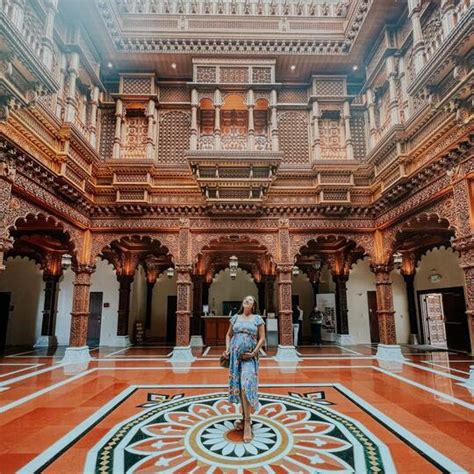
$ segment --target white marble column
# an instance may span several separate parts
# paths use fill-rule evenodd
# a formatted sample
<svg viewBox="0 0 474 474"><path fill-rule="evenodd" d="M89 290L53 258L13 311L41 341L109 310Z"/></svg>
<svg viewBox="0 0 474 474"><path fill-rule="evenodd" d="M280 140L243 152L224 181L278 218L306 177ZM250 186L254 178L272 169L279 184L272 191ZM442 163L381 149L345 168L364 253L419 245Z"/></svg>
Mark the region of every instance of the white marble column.
<svg viewBox="0 0 474 474"><path fill-rule="evenodd" d="M375 97L372 89L368 88L366 92L367 103L369 120L369 128L370 138L369 143L371 150L375 146L376 140L377 130L375 118Z"/></svg>
<svg viewBox="0 0 474 474"><path fill-rule="evenodd" d="M319 120L321 116L319 104L317 101L314 101L312 105L312 113L311 120L312 118L313 138L313 150L312 159L313 161L321 159L321 144L319 124Z"/></svg>
<svg viewBox="0 0 474 474"><path fill-rule="evenodd" d="M272 151L279 151L278 129L277 118L277 91L272 89L270 105L271 109L271 131L272 147Z"/></svg>
<svg viewBox="0 0 474 474"><path fill-rule="evenodd" d="M441 14L443 35L445 39L455 26L455 4L454 0L441 0Z"/></svg>
<svg viewBox="0 0 474 474"><path fill-rule="evenodd" d="M344 101L343 116L345 132L345 137L346 157L348 160L352 160L354 158L352 141L350 125L350 105L348 101Z"/></svg>
<svg viewBox="0 0 474 474"><path fill-rule="evenodd" d="M123 110L123 104L121 99L117 99L116 106L116 114L115 112L116 120L113 151L113 159L119 159L120 157L122 138L122 132Z"/></svg>
<svg viewBox="0 0 474 474"><path fill-rule="evenodd" d="M65 122L75 122L77 104L76 103L75 92L76 94L76 82L78 73L79 63L79 54L75 52L71 52L69 56L68 68L67 83L67 94L66 98L65 119L64 117Z"/></svg>
<svg viewBox="0 0 474 474"><path fill-rule="evenodd" d="M22 31L24 22L24 16L25 0L11 0L10 5L10 19L14 25L18 28L18 30Z"/></svg>
<svg viewBox="0 0 474 474"><path fill-rule="evenodd" d="M414 71L417 75L424 65L425 61L424 54L424 44L422 30L420 20L421 5L421 1L417 0L411 0L409 3L409 16L412 22L413 38Z"/></svg>
<svg viewBox="0 0 474 474"><path fill-rule="evenodd" d="M42 38L42 60L44 64L50 71L52 70L54 49L53 44L54 22L55 15L57 11L57 0L45 0L45 7L46 13L44 34Z"/></svg>
<svg viewBox="0 0 474 474"><path fill-rule="evenodd" d="M221 92L216 88L214 95L215 118L214 129L214 150L221 150L221 131L220 112L222 103Z"/></svg>
<svg viewBox="0 0 474 474"><path fill-rule="evenodd" d="M190 150L197 150L198 130L198 124L197 117L199 101L198 100L198 91L195 89L193 89L191 95L191 118L190 141Z"/></svg>
<svg viewBox="0 0 474 474"><path fill-rule="evenodd" d="M91 109L89 129L90 133L90 142L93 147L97 149L97 122L98 110L99 94L99 90L98 86L93 86L91 93L91 98L90 103Z"/></svg>
<svg viewBox="0 0 474 474"><path fill-rule="evenodd" d="M147 106L146 112L146 116L148 121L147 128L146 155L146 158L150 160L154 158L154 150L155 146L154 135L155 126L154 122L155 118L155 102L151 99L150 99Z"/></svg>
<svg viewBox="0 0 474 474"><path fill-rule="evenodd" d="M386 72L389 82L389 106L391 122L392 126L400 123L400 118L398 105L397 90L396 80L397 78L397 71L396 64L394 56L390 56L386 58Z"/></svg>
<svg viewBox="0 0 474 474"><path fill-rule="evenodd" d="M255 104L254 93L252 89L250 89L247 94L248 118L248 149L252 151L255 149L255 135L254 114L254 110Z"/></svg>

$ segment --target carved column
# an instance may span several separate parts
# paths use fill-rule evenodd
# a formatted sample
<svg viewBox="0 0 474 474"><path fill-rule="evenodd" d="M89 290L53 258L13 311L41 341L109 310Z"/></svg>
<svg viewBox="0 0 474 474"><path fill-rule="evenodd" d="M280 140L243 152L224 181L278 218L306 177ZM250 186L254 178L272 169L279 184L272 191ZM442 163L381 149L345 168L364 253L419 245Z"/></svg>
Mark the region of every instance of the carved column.
<svg viewBox="0 0 474 474"><path fill-rule="evenodd" d="M130 299L131 285L133 281L134 277L133 275L127 275L117 274L117 279L119 283L118 317L117 334L119 336L128 336L128 330L130 307Z"/></svg>
<svg viewBox="0 0 474 474"><path fill-rule="evenodd" d="M396 80L397 76L397 70L394 56L390 56L386 58L386 71L389 82L389 105L391 120L391 125L396 125L400 123L400 118L398 105Z"/></svg>
<svg viewBox="0 0 474 474"><path fill-rule="evenodd" d="M255 136L254 113L254 109L255 105L254 94L253 90L249 89L247 98L248 114L248 149L252 152L255 148Z"/></svg>
<svg viewBox="0 0 474 474"><path fill-rule="evenodd" d="M271 131L272 147L272 151L279 151L278 129L277 116L277 91L272 89L271 94L271 99L270 103L271 113Z"/></svg>
<svg viewBox="0 0 474 474"><path fill-rule="evenodd" d="M69 55L68 73L67 82L67 92L66 101L65 118L65 122L74 122L76 114L76 107L77 107L75 94L76 92L76 82L78 74L79 62L79 54L76 52L71 52Z"/></svg>
<svg viewBox="0 0 474 474"><path fill-rule="evenodd" d="M222 102L220 90L216 89L214 95L215 118L214 127L214 146L215 150L221 150L221 128L220 113Z"/></svg>
<svg viewBox="0 0 474 474"><path fill-rule="evenodd" d="M409 3L409 16L411 20L412 24L413 36L413 49L412 53L414 57L414 70L415 74L418 74L424 65L425 60L424 57L424 46L423 35L420 20L421 4L423 3L419 0L411 0Z"/></svg>
<svg viewBox="0 0 474 474"><path fill-rule="evenodd" d="M348 318L347 291L347 282L350 275L342 274L337 274L332 276L336 286L336 310L337 330L337 334L342 335L349 335Z"/></svg>
<svg viewBox="0 0 474 474"><path fill-rule="evenodd" d="M97 123L98 113L99 93L99 89L97 85L92 87L90 105L91 105L90 122L89 128L90 134L90 142L93 147L97 149Z"/></svg>
<svg viewBox="0 0 474 474"><path fill-rule="evenodd" d="M198 122L197 117L199 101L198 100L198 91L195 89L193 89L191 95L191 117L190 140L190 150L197 150L198 128Z"/></svg>
<svg viewBox="0 0 474 474"><path fill-rule="evenodd" d="M189 265L176 265L177 275L177 307L176 338L176 346L181 347L188 347L190 344L190 320L192 309L192 280L191 273L192 267Z"/></svg>
<svg viewBox="0 0 474 474"><path fill-rule="evenodd" d="M280 261L277 265L278 300L279 318L278 324L279 326L279 344L277 354L274 359L284 361L295 361L299 360L293 341L292 302L292 273L293 265L290 241L289 220L285 218L279 219L278 240L278 254Z"/></svg>
<svg viewBox="0 0 474 474"><path fill-rule="evenodd" d="M316 303L317 299L317 295L319 292L319 285L320 287L319 279L316 281L312 281L311 284L313 292L313 299L312 310Z"/></svg>
<svg viewBox="0 0 474 474"><path fill-rule="evenodd" d="M368 88L366 92L367 104L368 108L369 128L370 138L369 143L371 150L375 146L377 138L377 128L375 118L375 97L372 89Z"/></svg>
<svg viewBox="0 0 474 474"><path fill-rule="evenodd" d="M75 275L73 286L71 321L70 345L74 348L87 348L87 335L89 312L89 305L90 293L91 277L96 268L91 265L80 264L73 267Z"/></svg>
<svg viewBox="0 0 474 474"><path fill-rule="evenodd" d="M190 228L190 221L186 218L180 219L179 238L179 247L177 259L179 263L174 266L177 272L177 290L176 333L176 344L172 355L171 360L177 362L194 360L191 350L190 343L190 319L193 307L192 299L193 295L192 270L191 258L192 238Z"/></svg>
<svg viewBox="0 0 474 474"><path fill-rule="evenodd" d="M350 105L347 100L344 104L343 113L343 117L345 129L345 137L346 157L348 160L352 160L354 158L352 141L350 125Z"/></svg>
<svg viewBox="0 0 474 474"><path fill-rule="evenodd" d="M46 13L45 18L45 26L44 35L42 38L42 60L45 65L47 69L52 70L54 49L53 46L54 20L55 15L57 10L57 0L46 0L45 3L45 9Z"/></svg>
<svg viewBox="0 0 474 474"><path fill-rule="evenodd" d="M155 121L155 102L150 99L148 103L146 111L146 115L148 122L147 128L146 151L146 158L152 160L154 157L154 149L155 145L154 141Z"/></svg>
<svg viewBox="0 0 474 474"><path fill-rule="evenodd" d="M8 215L9 211L12 194L12 185L15 178L15 168L12 162L4 161L4 156L0 155L0 233L0 272L5 269L4 256L12 247L12 240L9 236L9 234L5 224L5 219Z"/></svg>
<svg viewBox="0 0 474 474"><path fill-rule="evenodd" d="M456 238L453 242L453 248L459 252L460 265L464 273L465 283L464 289L466 305L466 313L470 337L471 347L471 353L474 353L474 179L468 177L473 170L472 159L463 163L458 170L458 174L452 174L453 196L453 200L455 209L456 229Z"/></svg>
<svg viewBox="0 0 474 474"><path fill-rule="evenodd" d="M279 310L279 342L281 346L293 346L292 312L292 265L283 265L277 265L278 304Z"/></svg>
<svg viewBox="0 0 474 474"><path fill-rule="evenodd" d="M117 99L116 104L116 110L115 115L116 119L114 139L113 152L113 159L119 159L121 154L122 134L123 110L123 104L121 99Z"/></svg>
<svg viewBox="0 0 474 474"><path fill-rule="evenodd" d="M393 269L391 265L385 264L371 264L371 270L375 273L376 285L377 313L379 332L379 339L380 343L388 345L396 344L396 336L394 314L392 284L390 274Z"/></svg>
<svg viewBox="0 0 474 474"><path fill-rule="evenodd" d="M313 138L313 150L312 161L316 160L321 159L321 144L319 124L319 120L321 116L319 105L318 101L314 101L312 105L312 116Z"/></svg>

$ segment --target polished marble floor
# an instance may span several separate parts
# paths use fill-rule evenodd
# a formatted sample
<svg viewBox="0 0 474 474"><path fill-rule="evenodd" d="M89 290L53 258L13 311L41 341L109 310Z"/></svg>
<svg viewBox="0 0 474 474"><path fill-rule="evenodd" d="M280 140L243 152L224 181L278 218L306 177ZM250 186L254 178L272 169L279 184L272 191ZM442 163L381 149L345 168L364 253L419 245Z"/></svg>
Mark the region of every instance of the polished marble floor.
<svg viewBox="0 0 474 474"><path fill-rule="evenodd" d="M195 361L185 365L170 363L169 356L172 348L156 345L127 348L95 348L91 350L92 361L82 366L61 364L64 347L53 351L11 348L0 359L0 472L49 472L60 473L91 472L275 473L298 472L398 472L403 473L474 472L474 388L468 387L469 370L474 358L460 353L420 350L410 346L403 347L405 362L381 362L374 357L377 348L371 345L339 346L302 346L297 349L301 358L298 363L278 362L274 359L275 349L269 347L261 357L260 386L261 408L254 418L254 440L246 446L232 424L239 412L225 398L227 372L218 365L221 347L194 348Z"/></svg>

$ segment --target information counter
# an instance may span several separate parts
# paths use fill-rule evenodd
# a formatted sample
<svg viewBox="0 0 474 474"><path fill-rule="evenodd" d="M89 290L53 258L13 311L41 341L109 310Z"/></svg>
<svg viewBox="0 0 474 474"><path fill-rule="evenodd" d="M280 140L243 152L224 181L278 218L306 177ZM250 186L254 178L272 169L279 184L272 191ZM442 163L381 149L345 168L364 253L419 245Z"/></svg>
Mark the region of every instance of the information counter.
<svg viewBox="0 0 474 474"><path fill-rule="evenodd" d="M225 337L229 326L229 322L230 318L227 316L203 316L202 319L204 322L204 344L208 346L225 345Z"/></svg>

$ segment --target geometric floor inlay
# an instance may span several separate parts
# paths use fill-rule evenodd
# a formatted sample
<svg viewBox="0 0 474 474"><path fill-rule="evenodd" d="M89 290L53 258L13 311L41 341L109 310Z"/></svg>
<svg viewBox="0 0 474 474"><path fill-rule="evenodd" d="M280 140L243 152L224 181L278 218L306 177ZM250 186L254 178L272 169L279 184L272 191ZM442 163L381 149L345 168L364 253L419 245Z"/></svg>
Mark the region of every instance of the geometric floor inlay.
<svg viewBox="0 0 474 474"><path fill-rule="evenodd" d="M118 472L149 472L160 469L167 472L206 472L212 467L231 473L241 471L242 465L249 469L267 468L267 472L332 472L389 472L394 470L392 461L386 446L371 433L347 417L328 407L323 392L280 396L264 393L260 394L261 409L253 417L254 438L250 444L243 443L240 431L235 430L233 423L240 418L236 407L227 401L223 393L184 397L177 395L170 401L162 400L157 405L110 431L107 435L89 455L87 466L89 471L108 472L112 469Z"/></svg>
<svg viewBox="0 0 474 474"><path fill-rule="evenodd" d="M462 472L456 465L411 434L342 385L332 383L291 387L287 385L270 384L260 387L259 399L261 406L253 418L253 441L247 444L242 442L242 432L234 429L234 421L240 418L238 407L229 403L223 386L196 387L184 386L169 388L162 385L156 388L135 386L129 387L26 466L19 472L152 473L232 473L236 474L259 473L299 473L340 472L372 473L417 472L421 473L448 472Z"/></svg>

